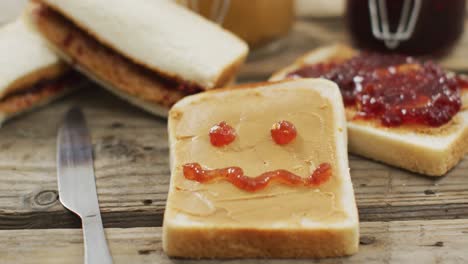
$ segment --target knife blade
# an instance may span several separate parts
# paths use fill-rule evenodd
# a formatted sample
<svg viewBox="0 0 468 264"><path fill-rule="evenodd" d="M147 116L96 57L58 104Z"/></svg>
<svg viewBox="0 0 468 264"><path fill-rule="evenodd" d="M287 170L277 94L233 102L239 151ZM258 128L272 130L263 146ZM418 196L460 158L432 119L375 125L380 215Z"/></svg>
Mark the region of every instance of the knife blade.
<svg viewBox="0 0 468 264"><path fill-rule="evenodd" d="M85 118L81 110L75 107L68 111L58 132L57 145L57 171L59 200L66 208L79 216L82 220L84 238L85 254L85 264L103 263L106 264L113 262L107 244L101 218L96 188L93 161L93 150L90 137Z"/></svg>

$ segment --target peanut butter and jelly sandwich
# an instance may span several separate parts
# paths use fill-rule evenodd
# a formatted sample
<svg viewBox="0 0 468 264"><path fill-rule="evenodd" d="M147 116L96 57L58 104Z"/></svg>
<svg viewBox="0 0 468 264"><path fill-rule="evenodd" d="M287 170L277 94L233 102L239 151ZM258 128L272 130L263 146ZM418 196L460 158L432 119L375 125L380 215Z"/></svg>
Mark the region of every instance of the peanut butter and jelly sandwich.
<svg viewBox="0 0 468 264"><path fill-rule="evenodd" d="M60 0L37 0L39 7L31 14L39 31L65 60L115 94L154 114L166 116L169 107L186 95L223 86L232 81L248 52L247 44L219 26L172 1L139 0L135 1L121 0L112 1L96 0L64 1Z"/></svg>
<svg viewBox="0 0 468 264"><path fill-rule="evenodd" d="M32 29L23 16L15 21L0 28L0 124L6 120L37 107L44 105L72 90L73 84L72 83L75 78L76 73L71 72L67 66L50 50L39 34Z"/></svg>

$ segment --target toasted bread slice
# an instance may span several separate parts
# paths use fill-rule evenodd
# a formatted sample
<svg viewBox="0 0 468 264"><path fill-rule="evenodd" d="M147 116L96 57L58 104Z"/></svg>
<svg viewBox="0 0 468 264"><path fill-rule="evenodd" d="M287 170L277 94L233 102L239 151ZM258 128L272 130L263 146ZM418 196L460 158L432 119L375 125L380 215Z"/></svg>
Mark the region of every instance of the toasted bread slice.
<svg viewBox="0 0 468 264"><path fill-rule="evenodd" d="M41 0L41 11L37 13L34 20L38 29L60 54L88 76L102 84L116 94L153 113L166 115L171 105L184 96L196 92L223 86L232 81L238 69L245 59L248 49L246 43L220 27L171 1L139 1L138 4L123 0L114 1L111 6L104 0L67 1Z"/></svg>
<svg viewBox="0 0 468 264"><path fill-rule="evenodd" d="M7 119L32 109L32 108L46 104L51 101L70 91L72 87L64 84L69 69L47 46L41 37L32 29L28 25L24 17L20 17L19 19L1 28L0 29L0 124Z"/></svg>
<svg viewBox="0 0 468 264"><path fill-rule="evenodd" d="M346 108L348 120L348 143L349 151L356 154L415 172L431 176L443 176L463 158L468 148L468 112L464 109L468 104L468 93L463 90L462 95L463 109L447 124L437 128L408 126L394 127L384 127L372 121L353 120L354 113L352 108ZM334 45L316 49L304 55L291 65L284 68L273 75L269 80L274 81L285 79L289 73L300 68L305 65L328 62L339 62L349 59L358 52L347 46L341 45Z"/></svg>
<svg viewBox="0 0 468 264"><path fill-rule="evenodd" d="M344 108L336 85L329 81L317 79L302 79L272 83L251 84L230 89L215 90L187 97L178 102L170 111L168 124L170 148L171 180L163 227L163 248L169 256L191 258L296 258L341 256L355 253L358 248L358 218L348 166ZM305 179L324 162L331 164L331 178L323 184L314 187L306 186L292 186L273 181L262 190L247 191L224 180L201 183L187 179L183 166L196 161L204 168L213 169L239 166L251 180L257 175L277 170L287 170ZM232 126L238 134L233 142L223 147L215 147L210 142L209 131L212 126L223 121ZM276 144L270 135L271 125L281 120L290 121L297 129L297 138L285 145Z"/></svg>

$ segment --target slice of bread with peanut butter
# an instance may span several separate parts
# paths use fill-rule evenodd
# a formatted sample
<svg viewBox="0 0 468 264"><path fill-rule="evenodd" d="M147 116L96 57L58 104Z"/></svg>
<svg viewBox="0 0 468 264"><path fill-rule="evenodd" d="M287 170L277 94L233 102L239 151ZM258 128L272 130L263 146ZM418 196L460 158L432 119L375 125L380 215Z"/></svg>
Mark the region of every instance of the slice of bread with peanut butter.
<svg viewBox="0 0 468 264"><path fill-rule="evenodd" d="M97 0L64 1L60 0L38 0L39 6L32 14L35 24L41 33L62 57L88 76L101 84L115 94L154 114L166 116L169 107L184 96L205 90L224 86L233 80L236 73L248 53L247 44L232 34L213 23L171 1L139 1L115 0L110 6L108 1Z"/></svg>
<svg viewBox="0 0 468 264"><path fill-rule="evenodd" d="M250 84L238 87L210 91L186 97L173 106L169 114L169 130L171 179L163 226L163 248L169 256L188 258L307 258L341 256L353 254L358 250L359 225L357 212L348 165L345 116L341 96L336 85L330 81L317 79L301 79L271 83Z"/></svg>
<svg viewBox="0 0 468 264"><path fill-rule="evenodd" d="M69 68L50 50L39 34L29 27L24 17L20 17L19 19L0 28L0 125L6 120L37 107L44 105L72 90L71 79Z"/></svg>
<svg viewBox="0 0 468 264"><path fill-rule="evenodd" d="M345 106L347 117L349 151L356 154L415 172L431 176L443 176L463 158L468 149L468 100L467 84L466 80L456 88L447 89L447 86L453 85L454 79L460 77L448 72L437 72L442 70L436 65L431 62L420 62L408 57L406 62L371 71L374 86L365 86L360 83L362 72L356 75L350 83L354 82L357 94L366 89L374 89L376 84L381 86L379 74L386 74L383 79L394 83L395 87L390 87L393 92L383 90L383 96L400 97L402 102L410 102L420 104L409 110L395 107L399 112L397 118L407 118L411 123L410 111L423 113L413 118L422 118L427 124L403 123L394 127L392 119L360 118L363 107L368 107L376 101L372 98L359 97L358 105ZM365 61L351 61L362 53L343 45L334 45L316 49L300 57L297 61L274 74L270 80L275 81L296 77L296 73L310 72L303 77L317 77L322 74L317 72L327 67L350 61L349 65L365 64ZM433 86L426 88L436 92L434 96L425 98L412 91L416 91L418 85L424 85L425 81ZM408 70L411 75L422 67L427 67L429 73L428 78L440 77L440 79L425 80L425 75L418 73L417 77L405 76L404 72L398 77L399 70ZM334 74L338 81L342 81L345 77ZM416 100L403 98L408 95L414 96ZM350 93L346 88L341 87L341 92ZM395 55L391 55L388 60L396 60ZM392 124L392 126L381 125L386 122ZM440 101L446 106L437 106ZM401 81L397 78L408 78ZM397 92L401 87L403 92ZM436 101L443 96L443 100ZM449 119L447 114L453 115ZM450 103L456 107L451 108Z"/></svg>

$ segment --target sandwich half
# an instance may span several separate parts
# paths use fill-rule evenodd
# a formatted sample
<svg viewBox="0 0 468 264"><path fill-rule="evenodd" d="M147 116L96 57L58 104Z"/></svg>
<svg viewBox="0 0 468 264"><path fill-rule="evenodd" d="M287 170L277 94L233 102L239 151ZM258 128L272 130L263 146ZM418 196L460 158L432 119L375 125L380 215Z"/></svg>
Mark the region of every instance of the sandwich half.
<svg viewBox="0 0 468 264"><path fill-rule="evenodd" d="M0 28L0 124L8 119L39 106L46 104L72 90L73 82L77 80L76 76L69 69L47 46L43 40L27 23L23 16L19 19Z"/></svg>
<svg viewBox="0 0 468 264"><path fill-rule="evenodd" d="M347 118L349 151L356 154L415 172L431 176L443 176L463 158L468 148L468 99L468 84L465 77L446 72L432 62L422 62L410 57L394 55L383 55L357 51L344 45L335 45L316 49L306 54L291 65L274 74L270 80L275 81L291 78L323 77L337 82L344 97Z"/></svg>
<svg viewBox="0 0 468 264"><path fill-rule="evenodd" d="M344 109L338 87L330 81L316 79L303 79L282 82L253 84L225 89L215 90L186 97L172 107L168 122L170 149L171 179L163 226L163 248L169 256L188 258L306 258L342 256L355 253L358 248L358 217L348 165Z"/></svg>
<svg viewBox="0 0 468 264"><path fill-rule="evenodd" d="M41 33L62 57L88 76L101 84L115 94L154 114L165 116L171 105L187 95L206 90L223 86L232 81L248 52L247 44L232 34L213 23L171 1L140 0L136 1L120 0L111 1L97 0L64 1L60 0L37 0L39 7L31 14L36 26Z"/></svg>

